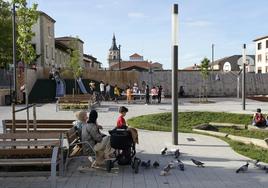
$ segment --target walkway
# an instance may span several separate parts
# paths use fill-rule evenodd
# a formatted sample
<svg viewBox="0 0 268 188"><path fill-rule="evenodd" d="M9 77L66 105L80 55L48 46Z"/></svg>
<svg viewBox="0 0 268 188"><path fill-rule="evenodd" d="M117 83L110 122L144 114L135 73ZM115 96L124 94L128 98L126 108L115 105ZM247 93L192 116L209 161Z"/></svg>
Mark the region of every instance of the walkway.
<svg viewBox="0 0 268 188"><path fill-rule="evenodd" d="M112 187L120 188L127 187L197 187L203 188L216 187L232 187L255 188L268 187L268 174L255 168L250 164L248 173L236 174L235 170L242 165L246 163L249 159L234 152L226 143L219 139L212 137L194 134L189 134L179 133L179 146L171 146L171 134L166 132L156 132L139 130L140 143L137 147L137 156L146 161L150 159L152 162L156 160L160 162L160 169L151 168L147 169L140 168L139 174L134 174L129 166L121 167L112 171L112 173L108 173L103 170L87 169L80 172L79 167L86 164L85 160L76 161L71 164L70 169L66 177L58 177L58 188L76 188L97 187L101 188ZM241 112L240 102L235 99L217 99L217 103L206 105L199 105L188 103L185 99L179 107L179 109L184 111L193 110L207 110L224 111ZM37 187L44 188L49 186L49 179L42 177L0 178L0 187L7 188L32 188ZM179 148L182 153L181 159L185 164L185 171L183 172L178 169L172 169L170 175L166 176L159 176L160 170L169 162L174 159L170 156L160 156L160 150L166 146L169 148ZM99 110L99 123L103 125L107 129L112 128L117 116L117 109L120 104L106 103ZM135 105L127 105L130 111L127 116L131 117L144 114L170 111L171 107L170 104L154 105ZM69 119L73 117L73 112L55 112L55 104L47 104L38 108L38 118L42 118L51 119L55 118L64 119ZM246 113L251 113L262 104L251 100L248 104L249 109ZM206 168L198 168L194 166L190 160L192 158L198 159L205 163ZM7 107L0 107L1 118L6 118L10 116ZM25 114L18 114L21 119ZM196 141L191 141L187 138L192 138ZM264 106L264 111L268 110Z"/></svg>

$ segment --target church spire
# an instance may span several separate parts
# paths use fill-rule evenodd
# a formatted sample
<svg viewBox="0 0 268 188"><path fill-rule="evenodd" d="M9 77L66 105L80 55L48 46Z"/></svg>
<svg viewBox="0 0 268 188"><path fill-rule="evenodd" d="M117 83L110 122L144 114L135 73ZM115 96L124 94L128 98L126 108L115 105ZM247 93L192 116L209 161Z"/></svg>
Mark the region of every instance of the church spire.
<svg viewBox="0 0 268 188"><path fill-rule="evenodd" d="M119 50L116 44L116 41L115 34L113 34L112 45L110 49L111 50Z"/></svg>

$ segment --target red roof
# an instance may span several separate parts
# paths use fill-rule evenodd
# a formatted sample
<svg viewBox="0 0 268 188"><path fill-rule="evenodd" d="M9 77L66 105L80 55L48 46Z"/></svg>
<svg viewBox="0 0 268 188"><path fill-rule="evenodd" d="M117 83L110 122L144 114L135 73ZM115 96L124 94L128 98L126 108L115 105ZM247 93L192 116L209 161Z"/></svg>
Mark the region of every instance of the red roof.
<svg viewBox="0 0 268 188"><path fill-rule="evenodd" d="M133 54L129 57L139 58L144 57L136 53Z"/></svg>
<svg viewBox="0 0 268 188"><path fill-rule="evenodd" d="M162 65L161 67L159 66L155 66L154 64L150 63L147 61L122 61L121 64L121 69L127 69L131 67L139 67L145 69L155 68L157 67L162 68ZM109 68L114 69L119 69L119 63L113 65Z"/></svg>

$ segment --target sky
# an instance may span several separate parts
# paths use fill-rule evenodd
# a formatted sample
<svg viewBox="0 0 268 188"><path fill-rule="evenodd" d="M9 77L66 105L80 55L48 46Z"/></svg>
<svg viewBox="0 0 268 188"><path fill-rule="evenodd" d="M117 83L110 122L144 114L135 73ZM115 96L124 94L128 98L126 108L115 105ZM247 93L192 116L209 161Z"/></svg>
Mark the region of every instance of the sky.
<svg viewBox="0 0 268 188"><path fill-rule="evenodd" d="M108 51L111 46L113 33L116 35L117 44L121 44L121 56L123 60L128 60L130 55L134 53L138 53L150 61L162 63L165 69L170 69L172 64L171 59L171 15L172 5L176 2L179 6L179 68L184 68L195 64L199 64L204 57L211 59L211 45L215 44L215 59L242 53L242 45L247 43L247 54L255 54L255 46L253 40L261 36L268 35L268 18L267 14L268 0L181 0L177 1L167 0L27 0L30 4L34 2L38 3L38 9L46 13L56 20L55 27L55 37L70 36L77 36L84 41L84 53L93 55L101 62L103 63L103 67L108 67L107 59Z"/></svg>

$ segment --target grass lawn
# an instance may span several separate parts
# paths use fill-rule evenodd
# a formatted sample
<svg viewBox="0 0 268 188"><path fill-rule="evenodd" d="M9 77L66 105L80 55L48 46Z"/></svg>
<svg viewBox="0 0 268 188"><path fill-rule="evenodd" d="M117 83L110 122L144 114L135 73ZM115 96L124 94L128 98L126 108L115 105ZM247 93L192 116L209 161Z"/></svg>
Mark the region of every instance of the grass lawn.
<svg viewBox="0 0 268 188"><path fill-rule="evenodd" d="M179 132L192 132L192 128L197 125L205 123L214 122L230 123L243 124L247 125L250 124L252 117L251 115L241 114L237 114L218 112L180 112L179 115ZM146 115L133 118L128 120L128 124L133 127L141 129L160 131L171 131L171 113L163 113L159 114ZM248 145L242 144L238 142L232 141L229 139L222 139L229 143L232 148L237 152L241 154L249 157L253 159L259 159L264 162L268 162L268 150L262 149L258 147L252 145ZM257 130L237 130L230 128L220 128L219 131L224 132L235 135L256 138L265 139L263 138L268 138L268 132L261 131Z"/></svg>

